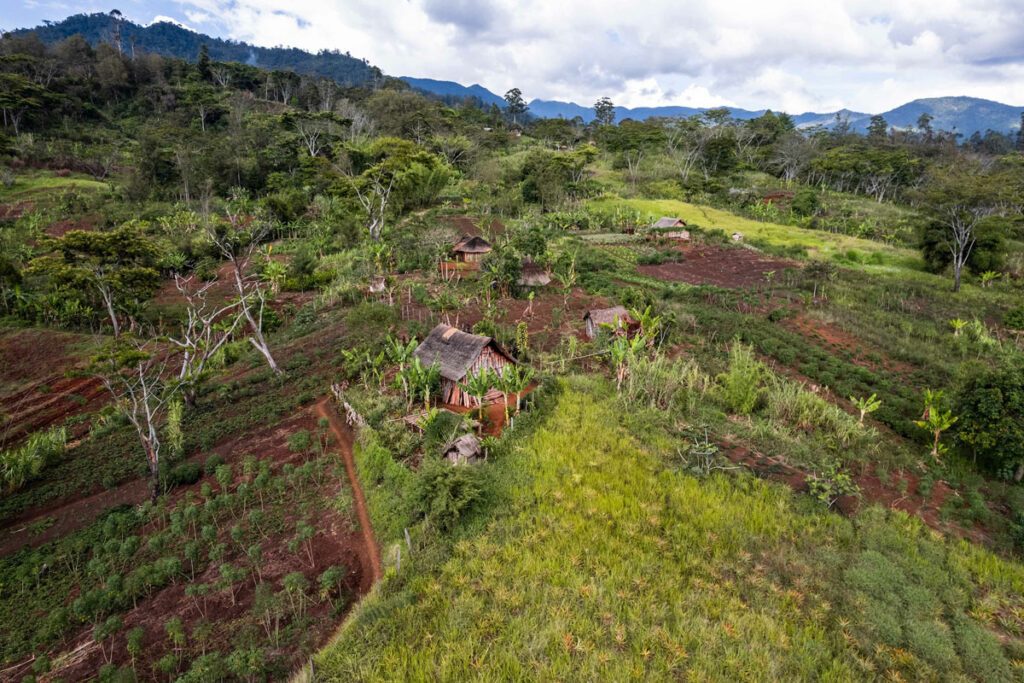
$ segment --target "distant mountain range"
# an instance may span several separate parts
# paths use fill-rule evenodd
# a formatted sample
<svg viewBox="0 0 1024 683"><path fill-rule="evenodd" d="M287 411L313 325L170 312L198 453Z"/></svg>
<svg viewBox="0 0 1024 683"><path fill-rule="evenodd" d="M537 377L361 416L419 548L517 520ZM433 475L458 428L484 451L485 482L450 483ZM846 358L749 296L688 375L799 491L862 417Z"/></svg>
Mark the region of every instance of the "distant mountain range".
<svg viewBox="0 0 1024 683"><path fill-rule="evenodd" d="M1014 132L1019 129L1024 106L1012 106L984 99L960 96L918 99L882 113L889 126L901 129L915 127L922 113L933 115L932 128L963 133L967 138L976 131L983 133L990 129L1002 133ZM421 78L401 77L415 89L450 97L473 97L487 104L505 105L503 98L479 85L466 87L454 82ZM865 132L872 114L843 109L836 112L792 114L795 125L801 128L835 125L837 113L848 121L854 131ZM529 102L529 113L536 117L572 119L579 115L586 123L594 119L593 108L569 102L536 99ZM684 117L698 114L709 109L677 106L616 108L616 121L629 118L641 120L651 117ZM761 116L766 110L749 110L730 107L731 116L744 120Z"/></svg>
<svg viewBox="0 0 1024 683"><path fill-rule="evenodd" d="M206 44L211 58L220 61L235 61L273 70L279 69L330 77L344 85L361 85L381 73L367 61L336 50L313 53L294 48L277 47L265 48L209 36L170 22L160 22L145 26L124 19L119 26L122 45L125 51L138 50L194 61L202 44ZM1006 133L1018 131L1023 108L977 98L963 97L940 97L914 100L882 114L889 125L899 128L913 127L922 113L933 115L932 126L936 129L954 131L968 137L976 131L983 133L990 130ZM74 15L60 22L47 23L34 29L19 29L15 34L35 30L42 42L52 44L78 33L93 45L114 39L114 21L108 13ZM413 88L440 96L447 100L473 98L488 107L492 104L505 106L504 98L479 85L465 86L456 82L423 78L401 77ZM530 114L537 117L571 119L578 116L589 122L595 117L592 108L569 102L536 99L529 102ZM616 119L643 119L655 116L673 117L694 115L708 109L674 106L657 107L616 108ZM832 126L835 122L837 112L792 114L796 126L804 128L816 125ZM872 114L841 109L838 113L848 120L853 130L864 132ZM739 119L756 118L766 111L730 108L732 116Z"/></svg>

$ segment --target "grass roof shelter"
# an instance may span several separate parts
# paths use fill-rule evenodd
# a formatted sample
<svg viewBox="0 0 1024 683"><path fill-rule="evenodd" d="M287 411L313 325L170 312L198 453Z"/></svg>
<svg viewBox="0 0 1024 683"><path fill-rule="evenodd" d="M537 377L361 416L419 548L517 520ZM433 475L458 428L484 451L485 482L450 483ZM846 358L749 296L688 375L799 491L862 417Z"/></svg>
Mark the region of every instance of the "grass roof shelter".
<svg viewBox="0 0 1024 683"><path fill-rule="evenodd" d="M487 240L479 236L466 235L453 246L452 251L457 262L478 263L482 261L492 250L492 246Z"/></svg>
<svg viewBox="0 0 1024 683"><path fill-rule="evenodd" d="M521 273L518 284L524 287L542 287L547 286L552 281L549 272L527 256L522 262Z"/></svg>
<svg viewBox="0 0 1024 683"><path fill-rule="evenodd" d="M653 228L658 229L679 228L687 226L686 222L679 218L673 217L663 217L650 226Z"/></svg>
<svg viewBox="0 0 1024 683"><path fill-rule="evenodd" d="M438 362L441 369L441 399L443 403L456 406L473 407L478 405L476 398L466 393L460 385L470 375L475 375L487 368L500 373L506 365L518 364L516 360L492 338L468 333L451 326L441 323L432 330L413 353L425 366ZM485 402L493 401L502 395L500 390L494 389L485 398Z"/></svg>
<svg viewBox="0 0 1024 683"><path fill-rule="evenodd" d="M602 325L609 325L614 327L618 330L628 331L637 325L624 306L617 306L609 308L589 310L584 316L587 338L596 339Z"/></svg>

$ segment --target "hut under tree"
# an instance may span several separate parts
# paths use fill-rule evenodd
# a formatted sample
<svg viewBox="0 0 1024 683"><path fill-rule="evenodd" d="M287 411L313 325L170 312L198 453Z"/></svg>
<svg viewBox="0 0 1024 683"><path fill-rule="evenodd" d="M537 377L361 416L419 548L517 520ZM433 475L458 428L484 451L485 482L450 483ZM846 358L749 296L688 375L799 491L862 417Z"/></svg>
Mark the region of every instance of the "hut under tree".
<svg viewBox="0 0 1024 683"><path fill-rule="evenodd" d="M598 335L602 325L609 325L615 327L617 333L620 329L627 334L638 326L624 306L617 306L609 308L589 310L584 316L587 337L594 340Z"/></svg>
<svg viewBox="0 0 1024 683"><path fill-rule="evenodd" d="M446 404L467 407L479 406L477 399L464 391L460 384L465 382L468 376L477 374L486 368L500 373L505 366L517 364L516 360L492 338L468 333L443 323L436 325L413 353L426 366L438 361L441 371L441 401ZM492 389L484 398L485 403L496 400L504 394L498 389Z"/></svg>

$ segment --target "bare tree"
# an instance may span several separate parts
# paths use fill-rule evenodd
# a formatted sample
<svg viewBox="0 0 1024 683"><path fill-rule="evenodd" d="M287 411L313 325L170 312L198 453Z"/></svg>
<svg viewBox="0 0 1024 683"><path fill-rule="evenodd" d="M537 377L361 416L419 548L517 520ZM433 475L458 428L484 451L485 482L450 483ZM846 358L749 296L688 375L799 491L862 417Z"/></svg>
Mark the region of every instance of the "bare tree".
<svg viewBox="0 0 1024 683"><path fill-rule="evenodd" d="M253 260L261 242L269 232L269 224L235 212L230 202L226 210L229 228L223 235L211 227L209 231L210 239L230 265L242 315L248 323L250 333L248 340L265 358L272 370L278 375L282 372L275 361L263 333L263 319L266 308L266 293L263 285L252 273Z"/></svg>
<svg viewBox="0 0 1024 683"><path fill-rule="evenodd" d="M160 441L159 429L177 389L177 384L168 384L164 379L170 356L169 350L156 348L154 342L133 339L116 345L102 358L94 360L91 373L110 393L117 408L135 429L149 464L151 493L154 501L159 494Z"/></svg>
<svg viewBox="0 0 1024 683"><path fill-rule="evenodd" d="M385 163L380 163L359 176L347 172L345 176L366 214L365 224L371 238L379 242L384 228L386 212L395 180L395 173L389 170Z"/></svg>
<svg viewBox="0 0 1024 683"><path fill-rule="evenodd" d="M195 275L183 276L175 274L175 286L186 300L186 318L182 323L181 333L178 338L169 337L170 342L182 350L181 365L178 378L182 385L183 398L189 407L195 406L198 383L204 376L208 362L231 338L243 317L239 300L233 300L221 305L214 304L208 300L208 292L216 282L198 283Z"/></svg>

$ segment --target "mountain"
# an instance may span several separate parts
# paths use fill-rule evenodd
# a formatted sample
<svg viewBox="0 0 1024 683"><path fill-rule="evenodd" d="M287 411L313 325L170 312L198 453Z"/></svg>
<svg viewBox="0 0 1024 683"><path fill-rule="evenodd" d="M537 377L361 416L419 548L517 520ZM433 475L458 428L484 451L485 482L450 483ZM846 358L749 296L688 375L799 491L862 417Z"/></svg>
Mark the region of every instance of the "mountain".
<svg viewBox="0 0 1024 683"><path fill-rule="evenodd" d="M1024 107L1012 106L984 99L960 96L918 99L882 113L889 125L898 128L913 128L922 113L933 115L932 128L958 132L968 137L976 131L983 133L989 129L1004 133L1018 131ZM472 96L504 106L503 98L478 85L467 88L455 82L403 77L405 81L414 87L441 95ZM792 115L795 124L802 129L818 125L830 127L835 123L837 113L846 119L854 131L865 132L872 114L843 109L836 112L808 112ZM535 99L529 102L529 113L535 117L572 119L577 116L588 122L594 119L593 108L569 102ZM616 122L627 118L642 119L653 117L684 117L698 114L709 109L677 106L629 108L616 106ZM757 118L766 111L729 108L733 117L739 119Z"/></svg>
<svg viewBox="0 0 1024 683"><path fill-rule="evenodd" d="M128 53L133 49L191 61L196 59L201 45L206 44L212 60L244 63L270 70L288 70L331 78L343 85L361 85L380 73L368 61L337 51L324 51L313 53L298 49L281 47L267 48L226 40L195 32L178 24L164 21L145 26L124 19L119 26L122 48ZM95 13L74 15L59 22L50 23L31 29L21 29L13 33L34 31L45 44L52 44L61 41L75 34L81 34L93 47L101 42L113 42L115 23L109 14Z"/></svg>
<svg viewBox="0 0 1024 683"><path fill-rule="evenodd" d="M455 82L425 78L399 77L414 89L446 97L464 98L468 97L478 99L487 107L493 104L503 107L507 104L503 98L477 84L467 87Z"/></svg>
<svg viewBox="0 0 1024 683"><path fill-rule="evenodd" d="M344 85L358 85L380 76L381 72L367 61L336 50L313 53L295 48L260 47L201 34L175 23L164 21L145 26L124 19L119 26L123 50L135 49L193 61L204 43L214 60L241 62L271 70L280 69L329 77ZM976 131L983 133L989 129L1004 133L1020 129L1020 116L1024 108L972 97L941 97L915 100L882 113L888 124L897 128L913 128L923 112L933 116L932 128L958 132L968 137ZM78 33L93 45L114 39L115 22L108 13L76 15L32 29L21 29L14 33L33 31L47 44L58 42ZM402 77L412 88L441 96L447 101L473 97L487 107L493 104L504 106L504 98L479 85L464 86L456 82L424 78ZM529 103L530 114L537 117L571 119L579 115L585 122L593 119L593 108L569 102L535 99ZM616 119L644 119L657 116L692 116L708 109L676 106L616 108ZM837 112L793 114L795 124L802 128L818 125L829 126L834 124ZM861 132L866 130L871 114L843 109L839 113L848 120L853 130ZM766 111L730 108L734 118L747 119L759 116Z"/></svg>

